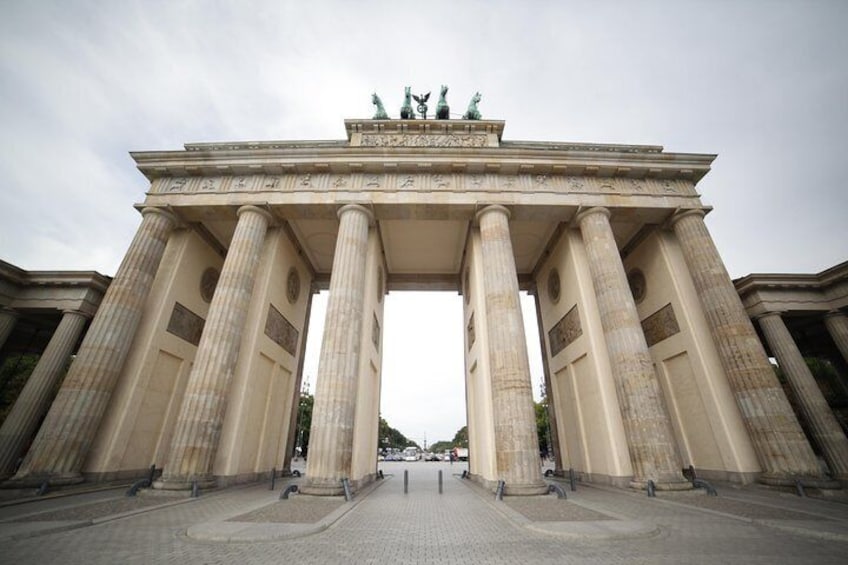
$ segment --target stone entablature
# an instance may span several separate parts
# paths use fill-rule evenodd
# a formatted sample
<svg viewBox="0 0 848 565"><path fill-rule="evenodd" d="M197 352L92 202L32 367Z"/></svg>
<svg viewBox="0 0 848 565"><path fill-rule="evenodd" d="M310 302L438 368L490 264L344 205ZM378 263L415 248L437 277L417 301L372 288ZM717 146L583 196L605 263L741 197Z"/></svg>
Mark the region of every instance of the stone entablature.
<svg viewBox="0 0 848 565"><path fill-rule="evenodd" d="M822 312L848 308L848 262L844 262L817 274L750 274L733 282L749 315L753 317L770 312L797 311Z"/></svg>
<svg viewBox="0 0 848 565"><path fill-rule="evenodd" d="M158 194L290 192L341 192L353 190L364 192L469 192L583 194L671 196L698 196L693 182L685 179L625 178L602 178L590 176L571 176L544 173L503 175L490 173L313 173L266 175L231 175L162 177L153 181L150 192Z"/></svg>
<svg viewBox="0 0 848 565"><path fill-rule="evenodd" d="M0 259L0 306L25 310L77 310L89 316L93 316L99 305L103 295L111 282L111 278L93 271L26 271Z"/></svg>
<svg viewBox="0 0 848 565"><path fill-rule="evenodd" d="M151 181L165 177L268 175L368 174L493 175L506 178L517 176L538 177L576 177L635 180L684 180L694 185L708 172L715 155L701 154L665 153L661 146L544 142L501 141L504 121L394 121L348 120L346 124L349 140L329 141L195 143L186 145L182 151L132 152L138 167Z"/></svg>

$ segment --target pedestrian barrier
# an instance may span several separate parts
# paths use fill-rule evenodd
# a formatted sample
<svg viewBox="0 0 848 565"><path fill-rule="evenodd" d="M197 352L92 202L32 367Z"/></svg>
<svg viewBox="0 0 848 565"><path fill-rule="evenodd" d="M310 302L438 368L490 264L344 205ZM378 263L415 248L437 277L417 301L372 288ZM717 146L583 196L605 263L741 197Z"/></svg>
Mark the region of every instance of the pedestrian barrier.
<svg viewBox="0 0 848 565"><path fill-rule="evenodd" d="M648 498L649 497L655 497L656 495L656 486L653 480L648 480L647 482L646 489Z"/></svg>
<svg viewBox="0 0 848 565"><path fill-rule="evenodd" d="M404 469L404 494L408 494L408 470Z"/></svg>
<svg viewBox="0 0 848 565"><path fill-rule="evenodd" d="M504 480L500 480L499 479L498 484L496 491L496 500L503 500L503 498L505 487L505 482Z"/></svg>
<svg viewBox="0 0 848 565"><path fill-rule="evenodd" d="M197 480L193 480L192 483L191 489L191 493L190 497L193 498L198 498L200 495L200 491L199 484Z"/></svg>
<svg viewBox="0 0 848 565"><path fill-rule="evenodd" d="M443 494L443 477L442 470L438 470L438 490L439 494Z"/></svg>
<svg viewBox="0 0 848 565"><path fill-rule="evenodd" d="M290 493L298 493L298 485L292 484L285 488L281 493L279 499L282 500L288 500Z"/></svg>
<svg viewBox="0 0 848 565"><path fill-rule="evenodd" d="M275 490L276 472L276 467L272 468L271 479L271 484L270 489L271 491Z"/></svg>
<svg viewBox="0 0 848 565"><path fill-rule="evenodd" d="M577 491L576 490L576 477L573 468L569 468L569 474L570 490L573 492Z"/></svg>
<svg viewBox="0 0 848 565"><path fill-rule="evenodd" d="M548 493L556 492L559 499L566 499L567 497L565 492L559 485L553 484L548 484Z"/></svg>
<svg viewBox="0 0 848 565"><path fill-rule="evenodd" d="M696 478L691 482L695 488L704 488L707 492L708 496L718 496L716 489L712 485L706 481L701 479Z"/></svg>

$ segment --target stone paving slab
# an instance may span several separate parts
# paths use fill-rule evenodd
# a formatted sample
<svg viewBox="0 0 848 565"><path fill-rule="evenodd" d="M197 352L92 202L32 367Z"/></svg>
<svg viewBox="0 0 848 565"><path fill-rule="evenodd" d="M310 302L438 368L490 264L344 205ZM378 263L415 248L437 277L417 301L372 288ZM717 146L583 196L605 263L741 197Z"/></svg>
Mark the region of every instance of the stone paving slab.
<svg viewBox="0 0 848 565"><path fill-rule="evenodd" d="M293 495L287 500L281 500L254 511L237 516L228 520L236 522L300 523L304 524L317 522L325 518L340 507L346 503L342 497L331 497L327 498L299 495Z"/></svg>

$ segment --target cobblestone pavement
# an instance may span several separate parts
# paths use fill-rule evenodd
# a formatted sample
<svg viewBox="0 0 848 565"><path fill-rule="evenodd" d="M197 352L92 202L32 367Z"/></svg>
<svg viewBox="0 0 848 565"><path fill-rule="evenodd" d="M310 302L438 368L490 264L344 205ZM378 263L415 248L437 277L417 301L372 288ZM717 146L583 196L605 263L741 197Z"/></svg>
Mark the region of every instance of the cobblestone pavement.
<svg viewBox="0 0 848 565"><path fill-rule="evenodd" d="M645 563L650 563L843 564L848 546L848 504L833 500L822 501L761 489L734 489L720 485L718 500L699 493L679 494L661 493L651 500L641 493L579 485L577 492L567 492L569 499L553 501L551 494L535 507L526 500L502 503L454 475L461 472L465 465L417 462L381 464L387 478L380 486L350 505L350 510L326 531L294 540L241 543L202 542L184 535L189 526L208 521L223 521L246 514L261 516L263 508L280 520L278 498L281 482L273 493L266 484L231 489L179 501L165 498L163 507L146 506L117 519L101 515L92 525L15 540L8 536L15 528L34 527L42 522L20 521L20 516L32 521L34 512L60 512L63 519L72 519L75 504L90 518L95 504L107 510L121 491L109 491L0 508L0 563L44 565L166 563L192 564L329 563ZM610 524L637 521L651 525L655 533L623 539L596 539L570 534L568 524ZM542 533L532 527L544 523L562 527L561 533ZM444 494L438 495L437 469L444 471ZM409 469L409 494L403 493L403 469Z"/></svg>

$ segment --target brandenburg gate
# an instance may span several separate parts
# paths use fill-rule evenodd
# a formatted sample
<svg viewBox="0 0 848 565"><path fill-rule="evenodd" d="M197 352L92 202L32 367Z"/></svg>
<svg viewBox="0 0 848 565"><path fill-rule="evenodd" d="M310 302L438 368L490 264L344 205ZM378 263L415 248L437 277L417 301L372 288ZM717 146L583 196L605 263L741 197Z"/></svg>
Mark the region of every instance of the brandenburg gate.
<svg viewBox="0 0 848 565"><path fill-rule="evenodd" d="M144 476L152 463L164 469L156 489L184 489L251 481L290 466L311 298L318 289L330 290L319 365L304 494L338 495L345 477L356 490L376 478L383 332L383 297L391 290L430 289L458 291L463 297L470 476L491 489L502 479L508 495L544 493L519 292L525 289L535 295L558 472L571 467L583 480L634 488L689 489L681 470L693 465L702 477L733 481L831 486L799 425L707 229L696 185L709 170L715 155L670 153L658 146L503 140L504 121L467 119L345 120L346 139L329 141L193 143L181 150L131 153L149 183L137 233L24 460L4 486L63 484ZM836 478L847 479L845 434L824 451Z"/></svg>

